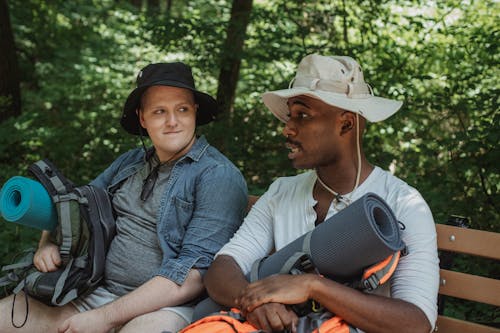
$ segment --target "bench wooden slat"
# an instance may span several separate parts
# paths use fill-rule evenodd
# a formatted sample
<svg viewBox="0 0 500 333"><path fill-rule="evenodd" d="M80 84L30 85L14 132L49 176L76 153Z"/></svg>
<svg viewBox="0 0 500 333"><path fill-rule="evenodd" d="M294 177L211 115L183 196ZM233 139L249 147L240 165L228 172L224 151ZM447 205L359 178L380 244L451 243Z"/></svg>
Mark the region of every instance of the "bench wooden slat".
<svg viewBox="0 0 500 333"><path fill-rule="evenodd" d="M489 232L474 229L451 226L440 224L436 224L438 249L453 252L488 258L496 260L500 260L500 233ZM469 274L442 269L440 269L440 279L441 283L439 292L440 294L459 298L467 300L489 304L495 306L500 306L500 280ZM440 315L438 318L435 331L442 333L500 333L500 329Z"/></svg>
<svg viewBox="0 0 500 333"><path fill-rule="evenodd" d="M440 249L455 252L468 254L500 260L500 233L464 228L440 224L436 224L438 247Z"/></svg>
<svg viewBox="0 0 500 333"><path fill-rule="evenodd" d="M500 306L500 280L493 279L464 273L441 269L440 272L440 284L441 282L439 293L444 295L451 296L473 301L489 304L496 306Z"/></svg>
<svg viewBox="0 0 500 333"><path fill-rule="evenodd" d="M438 316L435 333L436 332L445 332L468 333L500 333L500 329L488 326L478 324L461 320L454 318L442 316Z"/></svg>

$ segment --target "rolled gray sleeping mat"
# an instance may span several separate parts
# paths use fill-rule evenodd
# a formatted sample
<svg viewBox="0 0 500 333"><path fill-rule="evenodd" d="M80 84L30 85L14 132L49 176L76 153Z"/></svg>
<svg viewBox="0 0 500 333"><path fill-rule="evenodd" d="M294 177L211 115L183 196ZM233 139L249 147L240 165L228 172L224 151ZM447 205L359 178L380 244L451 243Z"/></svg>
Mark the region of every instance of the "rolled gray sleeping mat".
<svg viewBox="0 0 500 333"><path fill-rule="evenodd" d="M256 263L247 278L252 282L277 273L289 273L290 265L295 262L298 254L307 254L319 273L335 281L346 282L361 277L364 269L383 260L398 251L403 250L405 246L400 237L399 224L393 212L384 200L374 193L368 193L363 196L330 218L321 223L311 231L305 234L273 254Z"/></svg>

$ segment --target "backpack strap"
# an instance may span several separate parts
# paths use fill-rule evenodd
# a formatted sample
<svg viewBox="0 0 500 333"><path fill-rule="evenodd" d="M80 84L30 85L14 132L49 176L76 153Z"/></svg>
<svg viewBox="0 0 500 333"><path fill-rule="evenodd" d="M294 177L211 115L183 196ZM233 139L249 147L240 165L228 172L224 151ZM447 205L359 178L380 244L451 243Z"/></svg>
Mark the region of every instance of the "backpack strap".
<svg viewBox="0 0 500 333"><path fill-rule="evenodd" d="M11 272L6 275L0 278L0 288L8 286L14 283L18 283L20 281L20 277L16 274L12 272Z"/></svg>
<svg viewBox="0 0 500 333"><path fill-rule="evenodd" d="M59 300L59 296L60 297L71 269L74 264L74 260L72 258L67 264L57 281L57 282L54 288L54 292L51 301L51 303L55 305L60 306L64 305L78 296L77 289L75 288L68 291L65 295L62 300Z"/></svg>
<svg viewBox="0 0 500 333"><path fill-rule="evenodd" d="M268 256L266 256L262 258L255 261L252 265L249 276L249 282L251 283L256 281L259 280L259 270L262 263Z"/></svg>
<svg viewBox="0 0 500 333"><path fill-rule="evenodd" d="M314 269L310 256L306 253L298 251L292 255L284 262L279 271L278 274L299 274ZM254 282L260 279L259 274L259 270L262 263L267 257L255 261L252 265L249 276L249 282Z"/></svg>
<svg viewBox="0 0 500 333"><path fill-rule="evenodd" d="M58 194L64 194L70 192L74 188L74 184L69 180L47 159L43 159L29 166L28 171L32 173L42 184L47 190L52 197Z"/></svg>
<svg viewBox="0 0 500 333"><path fill-rule="evenodd" d="M311 251L311 239L313 230L312 230L308 232L304 237L302 245L302 252L306 253L310 258L312 256Z"/></svg>
<svg viewBox="0 0 500 333"><path fill-rule="evenodd" d="M33 262L33 256L30 257L32 258L25 257L22 261L14 263L15 264L6 265L1 268L2 271L7 271L11 270L20 269L28 267L31 267Z"/></svg>
<svg viewBox="0 0 500 333"><path fill-rule="evenodd" d="M1 271L8 272L6 275L0 278L0 287L5 287L10 285L14 283L18 283L22 280L28 270L29 271L33 266L33 262L34 250L30 249L24 252L27 253L17 262L13 264L2 266Z"/></svg>
<svg viewBox="0 0 500 333"><path fill-rule="evenodd" d="M19 284L14 288L12 293L14 294L18 294L22 289L23 291L23 289L25 285L26 284L24 279L22 280L21 280Z"/></svg>
<svg viewBox="0 0 500 333"><path fill-rule="evenodd" d="M87 203L86 199L79 196L73 191L75 187L73 183L64 176L57 168L54 164L47 159L43 159L31 165L28 169L42 184L49 193L57 209L59 225L61 234L61 242L59 249L63 265L66 265L70 260L74 243L73 239L74 235L78 235L80 230L76 229L80 227L79 215L78 213L79 207L78 203L83 204Z"/></svg>
<svg viewBox="0 0 500 333"><path fill-rule="evenodd" d="M398 251L389 256L385 259L365 269L361 278L360 281L352 283L352 286L356 288L368 291L372 291L389 280L395 270L401 256L406 255L408 251L406 247L399 251ZM311 241L312 231L305 235L302 246L302 251L311 257Z"/></svg>
<svg viewBox="0 0 500 333"><path fill-rule="evenodd" d="M56 199L56 207L58 215L61 235L61 243L59 247L62 263L66 264L69 262L73 248L76 244L73 239L75 235L79 235L81 231L80 218L79 212L80 208L79 204L87 204L88 202L86 198L80 196L73 192L66 194L58 195Z"/></svg>
<svg viewBox="0 0 500 333"><path fill-rule="evenodd" d="M359 282L358 288L369 291L372 291L389 280L395 270L400 258L401 251L397 251L382 261L371 266L365 269L361 279Z"/></svg>
<svg viewBox="0 0 500 333"><path fill-rule="evenodd" d="M314 269L314 265L313 265L310 257L307 253L301 252L296 252L287 259L280 269L279 274L299 274L310 271L310 270Z"/></svg>
<svg viewBox="0 0 500 333"><path fill-rule="evenodd" d="M314 269L314 265L311 259L311 250L310 241L311 243L312 230L305 235L303 240L302 247L302 251L297 251L292 255L284 262L279 270L279 274L289 274L295 269L305 272ZM256 260L252 265L249 276L249 282L254 282L260 279L259 273L260 267L262 263L267 257L267 256L259 260Z"/></svg>

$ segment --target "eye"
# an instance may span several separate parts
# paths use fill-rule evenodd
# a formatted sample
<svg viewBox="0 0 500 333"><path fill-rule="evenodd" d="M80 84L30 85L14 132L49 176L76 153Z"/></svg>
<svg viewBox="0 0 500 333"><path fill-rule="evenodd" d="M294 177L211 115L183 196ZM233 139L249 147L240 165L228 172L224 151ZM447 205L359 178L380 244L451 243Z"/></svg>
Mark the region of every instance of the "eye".
<svg viewBox="0 0 500 333"><path fill-rule="evenodd" d="M158 115L162 114L166 111L164 109L160 108L158 109L153 110L153 114Z"/></svg>
<svg viewBox="0 0 500 333"><path fill-rule="evenodd" d="M309 113L302 111L299 111L295 112L291 112L289 115L289 117L297 120L301 120L310 118L310 117Z"/></svg>
<svg viewBox="0 0 500 333"><path fill-rule="evenodd" d="M196 104L191 104L188 103L184 104L178 105L176 109L178 112L185 113L195 109L196 108Z"/></svg>

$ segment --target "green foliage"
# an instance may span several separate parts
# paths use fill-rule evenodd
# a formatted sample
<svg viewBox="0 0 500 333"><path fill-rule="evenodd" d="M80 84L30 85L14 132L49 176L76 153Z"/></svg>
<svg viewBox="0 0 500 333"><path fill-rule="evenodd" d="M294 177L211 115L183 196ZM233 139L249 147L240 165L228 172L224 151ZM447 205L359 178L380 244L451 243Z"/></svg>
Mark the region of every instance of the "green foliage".
<svg viewBox="0 0 500 333"><path fill-rule="evenodd" d="M364 144L369 160L385 169L389 168L420 191L431 207L437 222L444 222L449 214L470 216L474 228L499 231L499 149L500 121L498 101L500 83L497 17L500 11L498 2L492 0L476 1L445 0L431 3L412 0L370 1L363 0L349 1L338 0L298 1L254 1L241 67L235 102L229 119L200 128L243 172L252 193L260 195L277 176L296 174L287 161L281 133L282 126L265 108L260 99L261 93L268 90L286 88L293 77L297 63L306 54L312 53L352 55L361 62L366 80L373 86L375 94L404 101L404 107L397 115L382 123L369 124ZM10 0L9 4L22 75L22 115L0 123L0 184L13 175L25 174L28 164L45 157L54 161L69 178L80 184L88 182L101 171L119 154L138 144L137 138L129 136L119 126L121 108L134 83L135 73L149 62L183 60L192 66L199 89L215 95L222 51L231 8L231 0L175 0L170 12L141 11L125 1ZM0 258L34 241L38 234L0 221ZM467 269L491 274L494 268L463 259ZM448 311L466 311L456 303ZM491 319L477 311L478 321Z"/></svg>
<svg viewBox="0 0 500 333"><path fill-rule="evenodd" d="M22 89L23 107L21 116L9 119L0 125L0 184L15 175L26 175L26 169L32 163L42 158L49 158L72 180L77 184L87 183L103 170L119 154L138 144L138 140L125 133L119 125L122 107L129 90L133 87L136 71L142 66L161 57L162 53L148 45L141 45L145 33L139 28L145 18L127 5L115 7L113 1L10 1L12 19L23 75ZM40 232L0 222L0 266L8 262L7 254L35 244Z"/></svg>

